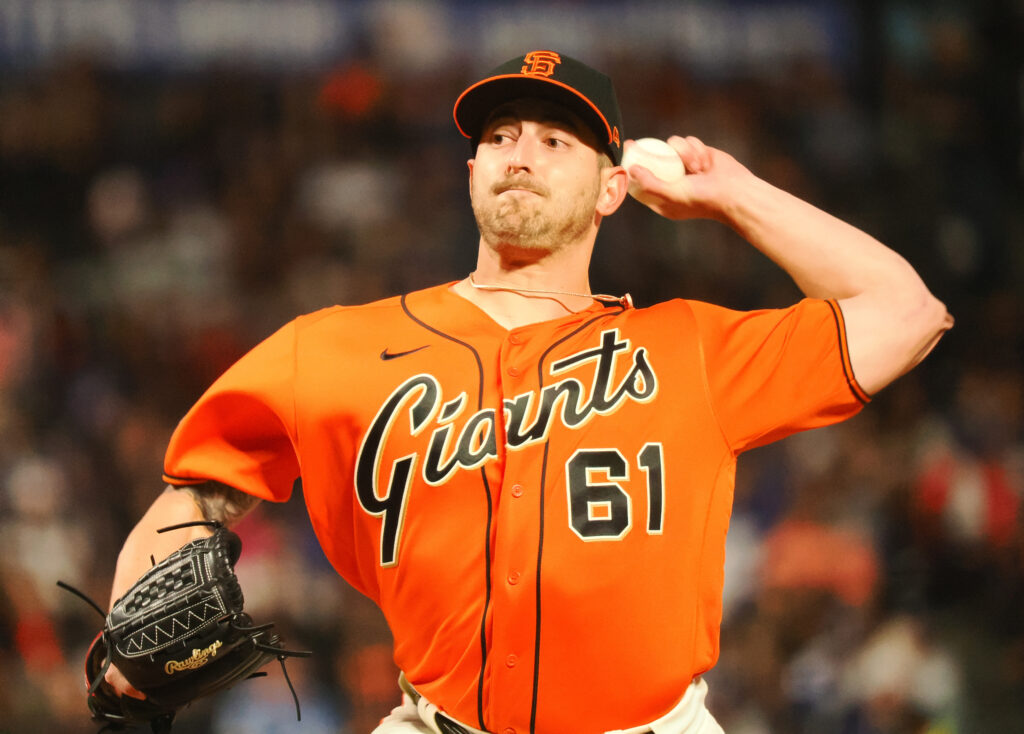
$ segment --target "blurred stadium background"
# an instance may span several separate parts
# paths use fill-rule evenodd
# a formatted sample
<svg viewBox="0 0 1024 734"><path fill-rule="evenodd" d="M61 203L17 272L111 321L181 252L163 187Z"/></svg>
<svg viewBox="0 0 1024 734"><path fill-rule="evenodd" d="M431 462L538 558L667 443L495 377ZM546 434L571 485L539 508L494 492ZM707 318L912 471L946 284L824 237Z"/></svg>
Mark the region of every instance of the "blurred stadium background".
<svg viewBox="0 0 1024 734"><path fill-rule="evenodd" d="M966 2L798 0L783 2L343 2L335 0L0 0L0 681L0 732L90 732L80 680L84 649L98 627L97 615L54 585L69 580L105 603L118 547L157 491L164 444L179 417L219 371L291 316L334 303L357 303L464 276L473 266L476 236L465 190L467 147L450 122L451 102L472 75L528 48L556 48L610 71L618 86L628 136L692 133L736 155L759 175L867 229L908 258L957 318L957 325L923 366L884 392L856 420L754 452L741 460L729 549L722 659L711 675L711 707L730 734L979 734L1024 731L1024 450L1024 288L1024 6L1018 0ZM298 497L283 507L262 508L239 528L247 547L239 569L255 617L278 620L290 645L315 649L317 657L290 665L304 707L301 727L282 681L255 681L184 711L175 730L188 734L367 733L397 700L388 634L378 614L341 582L325 564ZM631 292L640 305L679 295L744 308L788 304L799 295L785 276L719 225L666 223L629 200L600 236L592 285L601 292Z"/></svg>

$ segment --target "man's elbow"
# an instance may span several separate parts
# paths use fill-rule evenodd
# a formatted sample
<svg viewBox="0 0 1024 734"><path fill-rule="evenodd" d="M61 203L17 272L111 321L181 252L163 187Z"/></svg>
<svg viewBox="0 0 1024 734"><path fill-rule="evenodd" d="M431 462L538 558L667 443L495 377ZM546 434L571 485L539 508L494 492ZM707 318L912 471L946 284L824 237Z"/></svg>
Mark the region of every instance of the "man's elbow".
<svg viewBox="0 0 1024 734"><path fill-rule="evenodd" d="M858 382L864 391L873 395L918 365L932 350L945 332L954 324L944 304L921 285L916 287L889 290L860 296L840 302L846 324L847 339L851 363Z"/></svg>
<svg viewBox="0 0 1024 734"><path fill-rule="evenodd" d="M953 327L955 321L943 302L937 298L926 288L922 285L921 291L908 306L903 320L909 335L914 335L918 349L907 369L912 368L922 361L932 350L946 331Z"/></svg>
<svg viewBox="0 0 1024 734"><path fill-rule="evenodd" d="M917 319L924 334L935 339L940 337L954 325L954 319L947 309L945 304L926 289L918 309Z"/></svg>

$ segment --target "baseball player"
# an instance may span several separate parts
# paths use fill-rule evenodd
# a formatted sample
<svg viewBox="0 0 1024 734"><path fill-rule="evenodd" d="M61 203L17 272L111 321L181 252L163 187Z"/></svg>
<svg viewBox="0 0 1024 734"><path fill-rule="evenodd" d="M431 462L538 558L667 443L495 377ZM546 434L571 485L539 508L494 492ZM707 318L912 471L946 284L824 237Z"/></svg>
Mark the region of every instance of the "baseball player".
<svg viewBox="0 0 1024 734"><path fill-rule="evenodd" d="M718 657L724 548L737 456L744 450L852 416L880 389L923 359L953 322L905 260L869 236L756 177L732 157L692 137L669 138L688 175L668 185L640 166L624 170L621 115L609 77L563 54L542 49L512 59L470 86L454 103L455 126L472 143L468 185L480 235L476 270L463 280L361 306L338 306L299 317L257 346L215 382L181 421L168 447L163 477L169 485L130 534L118 560L113 589L115 598L149 566L203 528L157 536L156 527L204 518L233 523L259 500L285 501L299 477L313 527L328 558L343 578L379 605L393 633L403 703L380 723L379 734L419 732L702 734L722 731L705 706L702 675ZM588 282L588 264L600 224L622 204L631 180L641 187L655 212L670 219L714 218L731 227L790 274L808 298L786 309L741 312L683 299L635 309L628 297L593 295ZM139 696L115 668L106 678L123 694Z"/></svg>

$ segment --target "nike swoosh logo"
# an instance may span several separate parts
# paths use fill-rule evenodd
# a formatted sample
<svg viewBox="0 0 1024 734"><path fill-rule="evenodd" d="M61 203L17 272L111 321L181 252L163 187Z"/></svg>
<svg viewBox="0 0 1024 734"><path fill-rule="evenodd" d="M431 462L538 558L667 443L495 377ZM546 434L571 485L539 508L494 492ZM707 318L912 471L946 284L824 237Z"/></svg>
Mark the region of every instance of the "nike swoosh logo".
<svg viewBox="0 0 1024 734"><path fill-rule="evenodd" d="M389 352L386 347L380 354L380 359L385 361L409 355L422 350L430 346L429 344L417 348L399 352Z"/></svg>

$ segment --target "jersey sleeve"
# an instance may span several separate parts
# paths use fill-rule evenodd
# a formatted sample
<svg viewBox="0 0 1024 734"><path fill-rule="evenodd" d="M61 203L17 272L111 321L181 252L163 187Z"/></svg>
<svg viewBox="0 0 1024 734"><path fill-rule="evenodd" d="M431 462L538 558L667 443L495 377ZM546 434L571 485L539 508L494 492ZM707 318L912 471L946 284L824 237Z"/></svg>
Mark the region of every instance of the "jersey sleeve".
<svg viewBox="0 0 1024 734"><path fill-rule="evenodd" d="M171 437L164 461L164 480L172 485L185 486L212 480L267 500L286 501L300 472L295 447L294 390L295 353L295 326L294 321L267 338L220 376L184 416Z"/></svg>
<svg viewBox="0 0 1024 734"><path fill-rule="evenodd" d="M714 409L726 438L735 453L774 441L796 432L832 424L856 414L870 398L855 381L849 358L841 309L834 300L805 299L790 308L740 312L704 303L690 302L698 328L707 386Z"/></svg>

